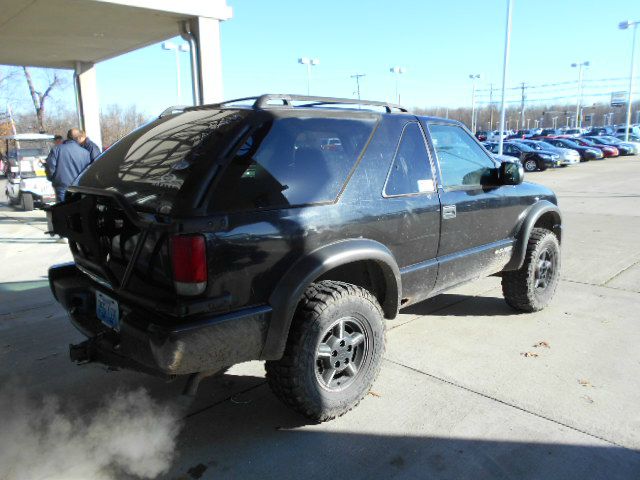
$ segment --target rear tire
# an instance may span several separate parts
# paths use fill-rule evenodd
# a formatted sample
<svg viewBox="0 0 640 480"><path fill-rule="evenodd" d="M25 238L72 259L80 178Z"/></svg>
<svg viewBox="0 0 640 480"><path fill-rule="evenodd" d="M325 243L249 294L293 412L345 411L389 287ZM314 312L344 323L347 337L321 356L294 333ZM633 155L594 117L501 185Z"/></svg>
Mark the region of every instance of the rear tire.
<svg viewBox="0 0 640 480"><path fill-rule="evenodd" d="M356 406L369 391L379 372L385 347L385 323L379 303L367 290L352 284L334 281L324 281L308 286L294 317L283 357L279 361L266 361L266 373L269 385L276 396L290 407L315 421L322 422L341 416Z"/></svg>
<svg viewBox="0 0 640 480"><path fill-rule="evenodd" d="M534 227L529 238L524 263L520 269L515 271L504 272L502 278L502 289L506 303L516 310L527 312L532 312L541 310L549 304L557 288L559 282L561 261L559 243L555 234L548 230Z"/></svg>
<svg viewBox="0 0 640 480"><path fill-rule="evenodd" d="M21 199L22 209L25 211L30 211L34 210L34 199L31 193L25 193L21 195Z"/></svg>

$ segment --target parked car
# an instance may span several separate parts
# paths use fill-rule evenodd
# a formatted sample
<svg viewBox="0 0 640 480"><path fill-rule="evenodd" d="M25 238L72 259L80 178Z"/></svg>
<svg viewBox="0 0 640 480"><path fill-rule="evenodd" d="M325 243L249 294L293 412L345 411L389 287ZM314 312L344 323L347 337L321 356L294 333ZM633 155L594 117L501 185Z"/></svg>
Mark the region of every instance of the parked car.
<svg viewBox="0 0 640 480"><path fill-rule="evenodd" d="M587 131L581 128L568 128L570 129L566 129L563 133L563 135L572 137L576 137L582 135Z"/></svg>
<svg viewBox="0 0 640 480"><path fill-rule="evenodd" d="M615 133L615 131L613 127L609 126L604 126L600 127L592 127L590 130L583 134L583 136L592 136L607 135L611 135Z"/></svg>
<svg viewBox="0 0 640 480"><path fill-rule="evenodd" d="M633 155L637 153L636 147L629 143L625 143L618 139L614 137L601 135L602 136L597 136L591 137L592 141L598 144L609 146L613 146L618 149L620 155Z"/></svg>
<svg viewBox="0 0 640 480"><path fill-rule="evenodd" d="M582 146L596 149L596 148L602 151L604 158L608 158L615 157L619 156L620 154L617 148L613 146L600 144L593 141L594 136L590 136L586 137L582 137L570 138L568 139Z"/></svg>
<svg viewBox="0 0 640 480"><path fill-rule="evenodd" d="M477 131L475 135L477 139L481 142L485 141L489 138L488 137L489 132L485 131Z"/></svg>
<svg viewBox="0 0 640 480"><path fill-rule="evenodd" d="M634 143L635 142L640 142L640 136L632 134L629 134L629 137L628 142ZM625 133L619 133L612 136L614 136L615 137L623 141L624 141L625 137Z"/></svg>
<svg viewBox="0 0 640 480"><path fill-rule="evenodd" d="M499 141L500 139L500 134L499 130L495 130L488 132L486 141L495 142ZM507 131L503 131L503 139L507 139L505 138L511 133Z"/></svg>
<svg viewBox="0 0 640 480"><path fill-rule="evenodd" d="M538 135L542 137L545 137L558 135L562 134L562 130L556 129L550 128L552 129L543 129Z"/></svg>
<svg viewBox="0 0 640 480"><path fill-rule="evenodd" d="M537 151L524 144L511 141L503 143L503 154L515 157L519 159L523 166L525 171L530 172L538 170L543 171L550 167L561 166L560 158L558 154L542 152ZM492 144L490 148L492 153L498 153L498 144Z"/></svg>
<svg viewBox="0 0 640 480"><path fill-rule="evenodd" d="M543 143L546 143L556 147L571 149L579 154L580 161L584 162L589 160L604 159L604 154L599 148L582 146L572 139L562 138L546 138Z"/></svg>
<svg viewBox="0 0 640 480"><path fill-rule="evenodd" d="M531 138L531 137L536 135L537 133L533 130L525 129L527 130L521 129L523 130L519 130L512 134L506 137L508 139L526 139Z"/></svg>
<svg viewBox="0 0 640 480"><path fill-rule="evenodd" d="M497 162L461 123L446 119L411 115L403 108L383 103L358 103L362 109L344 109L358 100L286 95L263 95L244 108L232 102L174 110L125 136L94 162L68 191L66 199L48 210L52 231L68 239L74 262L49 269L51 291L87 340L70 348L71 359L142 371L168 379L189 376L184 393L194 395L201 379L234 364L257 359L266 361L266 378L276 397L316 422L330 420L351 410L369 391L381 367L385 346L385 329L401 309L467 280L500 273L505 300L518 311L538 311L550 303L560 279L561 216L554 193L544 186L523 182L523 170L519 162ZM341 139L342 151L322 150L317 144L321 137Z"/></svg>
<svg viewBox="0 0 640 480"><path fill-rule="evenodd" d="M574 150L563 147L557 147L551 144L540 141L532 140L522 140L518 141L536 150L547 153L560 155L561 166L566 166L579 164L580 160L580 156L578 152Z"/></svg>
<svg viewBox="0 0 640 480"><path fill-rule="evenodd" d="M640 127L635 125L629 126L627 129L626 125L621 127L617 127L615 131L616 137L618 133L623 135L627 132L628 129L629 135L631 135L640 136Z"/></svg>

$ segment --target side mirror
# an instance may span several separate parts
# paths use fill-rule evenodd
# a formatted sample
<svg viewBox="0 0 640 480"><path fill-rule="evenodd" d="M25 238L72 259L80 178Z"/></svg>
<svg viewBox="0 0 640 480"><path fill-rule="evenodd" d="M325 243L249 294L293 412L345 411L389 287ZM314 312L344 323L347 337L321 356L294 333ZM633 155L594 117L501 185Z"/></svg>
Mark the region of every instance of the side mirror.
<svg viewBox="0 0 640 480"><path fill-rule="evenodd" d="M502 162L499 168L499 179L501 184L506 185L518 185L522 183L524 178L524 170L522 165L520 161L510 162Z"/></svg>

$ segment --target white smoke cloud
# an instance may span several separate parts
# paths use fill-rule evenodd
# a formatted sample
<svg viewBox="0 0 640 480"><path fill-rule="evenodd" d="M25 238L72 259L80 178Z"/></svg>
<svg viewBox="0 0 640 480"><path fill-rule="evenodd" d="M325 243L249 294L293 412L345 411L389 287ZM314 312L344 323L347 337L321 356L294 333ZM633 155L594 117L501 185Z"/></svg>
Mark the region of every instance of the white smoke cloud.
<svg viewBox="0 0 640 480"><path fill-rule="evenodd" d="M128 392L119 391L109 398L95 411L82 415L73 407L62 404L58 398L50 396L38 401L31 399L23 392L14 388L9 388L0 395L0 480L108 480L131 475L143 478L153 478L169 469L175 454L176 439L181 426L179 410L156 403L143 388Z"/></svg>

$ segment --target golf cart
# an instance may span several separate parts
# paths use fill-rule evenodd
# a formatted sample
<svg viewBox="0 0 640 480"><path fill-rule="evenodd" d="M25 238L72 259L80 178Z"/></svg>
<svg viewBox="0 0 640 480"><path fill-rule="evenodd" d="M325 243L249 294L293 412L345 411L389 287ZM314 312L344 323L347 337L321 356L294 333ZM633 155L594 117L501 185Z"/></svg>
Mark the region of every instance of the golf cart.
<svg viewBox="0 0 640 480"><path fill-rule="evenodd" d="M53 136L45 134L19 134L1 137L0 138L4 144L5 173L7 178L6 193L10 205L20 205L26 211L30 211L36 208L41 208L48 204L55 203L55 193L51 183L47 180L45 172L45 161L52 146Z"/></svg>

